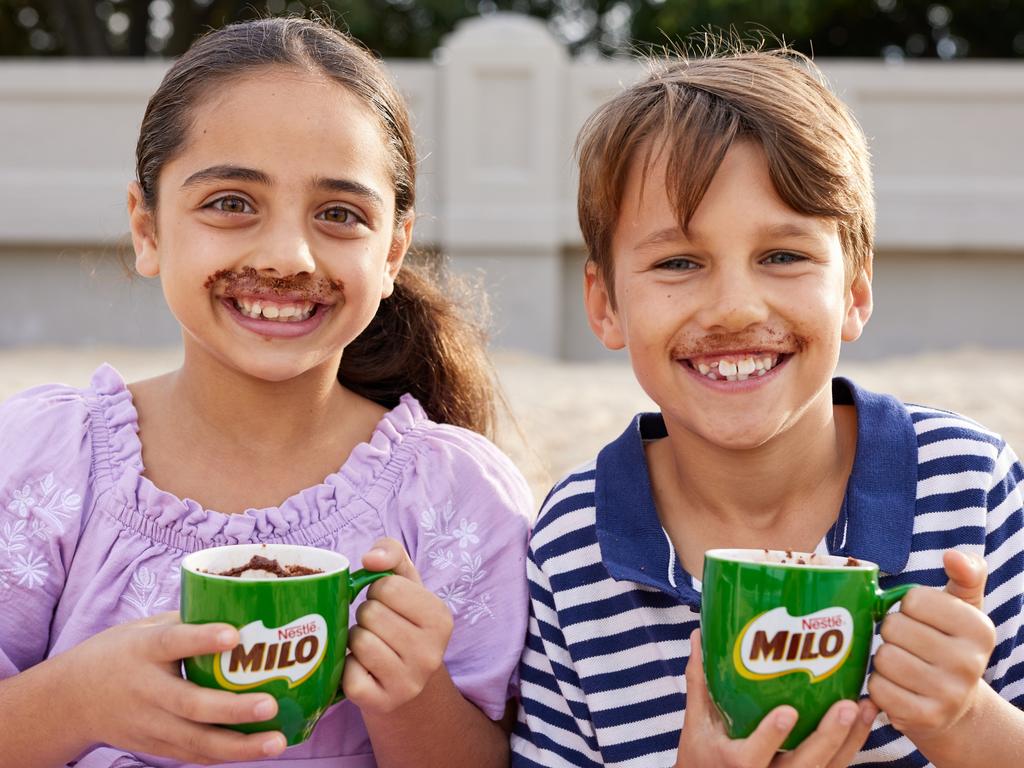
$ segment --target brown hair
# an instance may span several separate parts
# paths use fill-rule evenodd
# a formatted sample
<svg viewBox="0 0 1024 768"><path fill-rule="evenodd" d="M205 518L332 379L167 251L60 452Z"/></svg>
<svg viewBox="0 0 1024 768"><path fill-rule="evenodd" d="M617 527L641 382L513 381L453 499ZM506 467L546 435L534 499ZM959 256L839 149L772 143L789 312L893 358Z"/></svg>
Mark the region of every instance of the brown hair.
<svg viewBox="0 0 1024 768"><path fill-rule="evenodd" d="M201 99L217 86L262 67L284 66L321 72L361 99L378 119L385 139L395 194L396 227L412 213L415 200L416 151L404 100L376 58L345 34L318 20L291 17L262 19L230 25L201 37L173 64L149 102L142 122L136 154L136 170L146 209L157 210L157 183L161 169L184 147L194 111ZM337 378L344 386L386 407L394 407L403 393L412 393L433 419L469 428L492 437L495 425L495 387L485 351L486 336L480 319L463 310L474 308L451 301L435 283L430 271L407 264L399 273L392 296L384 300L368 328L346 348ZM457 284L453 277L446 287Z"/></svg>
<svg viewBox="0 0 1024 768"><path fill-rule="evenodd" d="M845 105L829 90L819 69L806 57L788 48L766 51L738 47L731 52L692 59L676 56L651 59L651 75L601 106L582 127L576 146L580 169L578 216L586 246L614 301L612 239L628 169L642 152L646 170L655 151L665 151L667 192L684 232L733 141L755 140L766 154L771 179L782 200L799 213L836 219L849 280L861 270L870 270L874 233L874 207L869 156L863 133Z"/></svg>

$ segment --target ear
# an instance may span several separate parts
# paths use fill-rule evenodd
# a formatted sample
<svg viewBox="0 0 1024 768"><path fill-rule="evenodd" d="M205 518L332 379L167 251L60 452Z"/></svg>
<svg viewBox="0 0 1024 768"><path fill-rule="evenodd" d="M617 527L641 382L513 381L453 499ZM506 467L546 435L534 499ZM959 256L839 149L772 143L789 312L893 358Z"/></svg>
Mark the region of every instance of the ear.
<svg viewBox="0 0 1024 768"><path fill-rule="evenodd" d="M395 230L385 266L382 284L382 299L388 298L393 292L394 284L412 240L412 234L415 219L415 215L411 210Z"/></svg>
<svg viewBox="0 0 1024 768"><path fill-rule="evenodd" d="M848 342L852 342L859 338L872 312L873 306L871 283L871 268L870 263L857 273L847 290L846 301L846 312L842 328L842 340Z"/></svg>
<svg viewBox="0 0 1024 768"><path fill-rule="evenodd" d="M159 273L159 261L157 249L155 221L154 214L146 208L142 189L137 181L132 181L128 186L127 191L128 195L127 204L132 241L135 254L135 263L136 271L141 275L147 277L156 277Z"/></svg>
<svg viewBox="0 0 1024 768"><path fill-rule="evenodd" d="M585 271L584 282L584 298L590 329L607 348L613 350L621 349L626 346L618 315L613 306L610 293L604 279L599 273L597 266L593 261L588 260Z"/></svg>

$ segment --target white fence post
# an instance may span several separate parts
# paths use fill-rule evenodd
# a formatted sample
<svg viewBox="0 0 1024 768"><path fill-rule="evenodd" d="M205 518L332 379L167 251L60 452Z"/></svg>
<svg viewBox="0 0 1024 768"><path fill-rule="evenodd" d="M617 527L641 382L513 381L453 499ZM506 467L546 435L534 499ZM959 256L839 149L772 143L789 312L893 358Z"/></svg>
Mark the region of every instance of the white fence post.
<svg viewBox="0 0 1024 768"><path fill-rule="evenodd" d="M563 147L567 53L539 20L516 14L500 13L463 22L439 49L441 207L438 238L456 271L483 271L494 311L496 338L501 345L553 356L560 355L562 319L561 203L568 164L567 148Z"/></svg>

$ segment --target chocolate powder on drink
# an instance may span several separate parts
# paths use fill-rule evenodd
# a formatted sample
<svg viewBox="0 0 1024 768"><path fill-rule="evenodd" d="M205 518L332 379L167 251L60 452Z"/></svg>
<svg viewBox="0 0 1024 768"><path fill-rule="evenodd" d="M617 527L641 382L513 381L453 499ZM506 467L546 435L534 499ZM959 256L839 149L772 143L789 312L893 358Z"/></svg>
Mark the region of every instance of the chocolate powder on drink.
<svg viewBox="0 0 1024 768"><path fill-rule="evenodd" d="M255 570L267 572L279 578L283 578L323 573L323 570L294 564L282 565L275 559L271 559L255 554L247 563L241 566L213 574L228 577L241 577L246 571Z"/></svg>

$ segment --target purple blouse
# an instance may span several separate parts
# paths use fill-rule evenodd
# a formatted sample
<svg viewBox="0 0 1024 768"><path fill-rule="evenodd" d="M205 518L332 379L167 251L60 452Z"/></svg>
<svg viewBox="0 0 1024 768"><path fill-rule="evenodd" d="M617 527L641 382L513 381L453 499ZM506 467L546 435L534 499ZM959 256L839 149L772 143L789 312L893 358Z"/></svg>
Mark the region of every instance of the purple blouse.
<svg viewBox="0 0 1024 768"><path fill-rule="evenodd" d="M443 599L455 616L455 628L445 656L447 668L462 694L493 719L500 719L517 683L515 671L525 636L527 616L525 553L532 498L526 483L509 459L483 437L465 429L430 422L418 402L408 395L380 421L369 441L358 445L337 472L274 507L229 514L204 509L197 502L161 491L144 476L136 413L127 385L114 369L106 365L96 370L88 389L46 384L0 403L0 678L9 677L65 650L108 627L179 607L179 562L188 553L214 545L276 541L338 550L356 565L378 537L391 536L405 545L426 586ZM280 758L243 765L313 768L374 768L371 743L357 707L344 700L325 713L307 742L288 749ZM78 758L77 768L130 768L181 764L97 745Z"/></svg>

